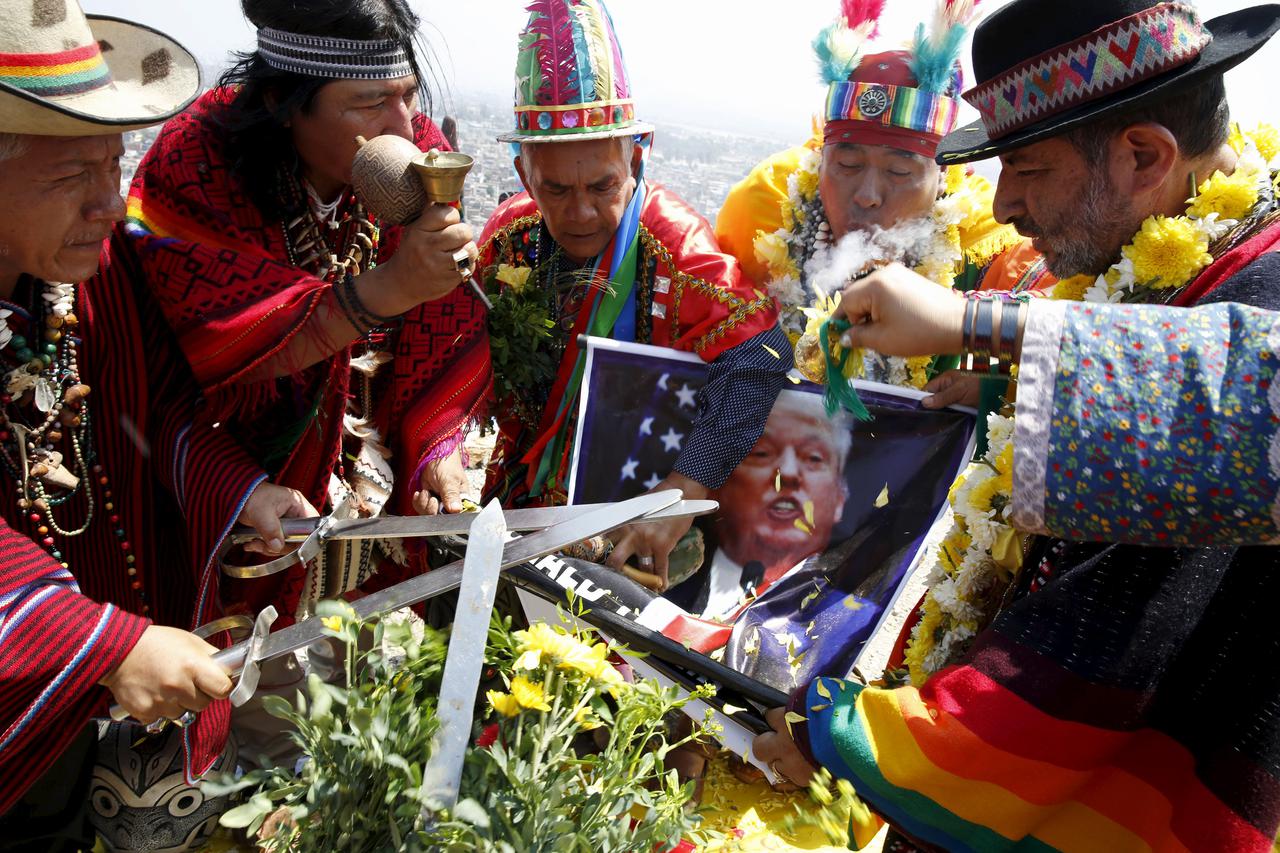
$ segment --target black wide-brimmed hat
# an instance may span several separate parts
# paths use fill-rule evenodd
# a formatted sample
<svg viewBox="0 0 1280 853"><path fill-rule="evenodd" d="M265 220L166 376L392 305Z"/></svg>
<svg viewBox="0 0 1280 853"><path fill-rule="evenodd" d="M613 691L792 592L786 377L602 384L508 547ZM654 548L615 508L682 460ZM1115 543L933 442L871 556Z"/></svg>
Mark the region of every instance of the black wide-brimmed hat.
<svg viewBox="0 0 1280 853"><path fill-rule="evenodd" d="M1254 54L1280 27L1280 5L1272 4L1247 8L1202 22L1191 4L1145 0L1014 0L978 25L973 38L973 64L978 84L962 96L981 113L981 120L952 132L942 140L937 153L938 163L954 164L987 158L1052 136L1192 86L1228 70Z"/></svg>

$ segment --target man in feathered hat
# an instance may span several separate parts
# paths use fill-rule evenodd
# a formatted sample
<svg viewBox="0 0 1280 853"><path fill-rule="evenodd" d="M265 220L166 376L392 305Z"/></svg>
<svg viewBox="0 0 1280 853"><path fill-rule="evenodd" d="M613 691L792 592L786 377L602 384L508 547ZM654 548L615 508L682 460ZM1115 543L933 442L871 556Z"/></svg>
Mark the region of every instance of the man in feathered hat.
<svg viewBox="0 0 1280 853"><path fill-rule="evenodd" d="M1192 5L1145 0L1085 0L1066 6L1044 0L1015 0L978 27L973 48L979 83L967 96L982 120L950 135L938 149L943 163L1001 157L995 214L1033 238L1060 281L1052 296L1028 306L935 293L903 267L888 267L846 288L842 303L850 343L908 355L927 345L1018 362L1020 387L1013 421L991 421L1007 449L977 491L957 483L957 501L988 506L967 532L953 568L938 575L916 637L924 672L911 687L885 691L821 678L794 696L789 733L763 737L756 753L798 781L817 763L846 778L879 813L929 847L979 849L1270 851L1280 825L1280 686L1272 605L1280 591L1275 504L1280 482L1274 453L1240 436L1277 432L1274 344L1280 270L1280 135L1272 126L1244 132L1231 125L1222 74L1257 51L1280 27L1280 5L1258 6L1202 21ZM1026 568L989 630L965 636L947 626L958 613L1001 590L971 543L993 540L1003 529L1035 534ZM1181 317L1140 304L1092 305L1155 302L1199 307Z"/></svg>
<svg viewBox="0 0 1280 853"><path fill-rule="evenodd" d="M519 46L514 131L500 138L519 147L514 163L526 190L497 209L482 234L479 268L485 281L503 287L489 318L500 431L487 491L512 505L563 502L584 353L578 335L589 334L698 352L711 365L695 424L666 479L650 486L684 489L686 497L700 497L723 484L760 435L791 360L790 347L778 327L772 298L754 289L733 257L720 252L709 224L670 191L645 179L645 164L652 127L637 120L626 69L610 17L600 0L537 0ZM633 555L641 571L667 576L667 555L690 524L686 521L633 527L619 537L609 563L617 568ZM530 333L530 322L547 322L548 333Z"/></svg>
<svg viewBox="0 0 1280 853"><path fill-rule="evenodd" d="M816 327L830 312L825 296L840 283L839 277L825 284L823 272L834 265L833 247L842 240L858 257L877 262L899 259L944 287L1027 291L1052 285L1039 255L1010 228L991 219L991 184L957 166L940 170L933 160L938 143L954 127L959 110L960 49L975 4L970 0L941 0L930 29L920 24L910 49L869 53L885 0L843 0L841 16L816 37L813 44L827 95L821 130L804 145L767 158L730 191L716 221L717 236L723 248L738 257L748 275L765 284L782 305L782 327L798 343L797 361L810 377L822 382L824 369L816 349ZM920 389L955 360L885 358L868 352L851 375ZM948 377L929 387L941 391L931 403L942 405L956 402L961 388Z"/></svg>
<svg viewBox="0 0 1280 853"><path fill-rule="evenodd" d="M227 696L231 682L209 657L215 648L186 630L200 617L196 577L211 561L219 537L189 534L191 520L222 532L238 517L279 538L279 514L304 511L304 502L290 491L262 483L265 474L222 432L191 427L196 400L190 376L162 324L135 291L135 269L120 269L101 251L113 223L125 215L119 191L122 132L153 125L185 109L199 91L199 66L182 45L140 24L84 15L73 0L8 0L0 5L0 196L8 215L0 226L0 483L0 773L0 834L16 849L82 849L93 845L85 820L89 774L98 728L89 721L113 699L140 720L177 719ZM226 702L214 704L186 734L192 772L204 772L221 751L227 728Z"/></svg>

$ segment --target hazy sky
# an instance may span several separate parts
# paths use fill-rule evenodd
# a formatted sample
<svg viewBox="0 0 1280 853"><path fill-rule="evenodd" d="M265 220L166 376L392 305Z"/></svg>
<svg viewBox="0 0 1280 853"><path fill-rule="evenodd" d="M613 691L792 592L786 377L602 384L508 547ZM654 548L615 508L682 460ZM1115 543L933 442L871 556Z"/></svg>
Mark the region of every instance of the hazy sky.
<svg viewBox="0 0 1280 853"><path fill-rule="evenodd" d="M669 122L797 141L809 128L812 115L821 109L824 93L817 81L808 41L835 15L837 0L613 0L609 4L632 77L640 116L658 123ZM517 35L527 17L523 0L410 0L425 22L424 32L437 55L440 74L449 91L439 93L435 115L440 116L449 106L480 95L505 101L511 93ZM198 55L207 68L222 68L230 50L251 47L254 37L235 0L81 0L87 11L118 15L144 22L175 36ZM1279 37L1227 77L1234 114L1245 125L1278 118L1266 94L1266 79L1280 68ZM933 8L932 0L890 0L882 27L881 43L893 47L908 39L918 20ZM1201 0L1198 5L1205 19L1253 4L1248 0ZM1004 0L987 0L978 7L986 13L1004 4ZM964 122L977 117L966 108Z"/></svg>

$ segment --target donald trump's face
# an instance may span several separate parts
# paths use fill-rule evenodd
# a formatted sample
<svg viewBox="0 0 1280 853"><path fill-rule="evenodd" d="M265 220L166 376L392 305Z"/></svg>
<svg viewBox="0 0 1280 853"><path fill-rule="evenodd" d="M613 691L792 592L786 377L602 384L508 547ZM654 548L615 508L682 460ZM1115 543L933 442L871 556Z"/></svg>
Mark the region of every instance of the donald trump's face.
<svg viewBox="0 0 1280 853"><path fill-rule="evenodd" d="M768 565L783 564L795 565L808 556L823 551L829 545L833 529L841 517L847 495L843 472L851 438L840 422L827 416L818 395L784 390L772 410L762 437L715 496L721 504L718 533L721 546L740 565L755 559Z"/></svg>

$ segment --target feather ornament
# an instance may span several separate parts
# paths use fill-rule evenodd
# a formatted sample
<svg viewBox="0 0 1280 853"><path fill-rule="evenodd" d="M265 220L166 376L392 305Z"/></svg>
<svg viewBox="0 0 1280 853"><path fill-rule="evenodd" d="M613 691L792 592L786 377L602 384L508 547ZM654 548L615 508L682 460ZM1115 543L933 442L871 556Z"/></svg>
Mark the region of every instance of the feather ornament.
<svg viewBox="0 0 1280 853"><path fill-rule="evenodd" d="M597 3L601 16L607 23L610 46L614 59L613 67L615 96L619 99L626 99L631 97L629 82L629 76L616 35L616 28L613 23L611 15L603 4Z"/></svg>
<svg viewBox="0 0 1280 853"><path fill-rule="evenodd" d="M842 16L847 27L852 30L856 30L864 24L869 23L873 24L866 38L874 38L878 33L878 23L887 0L842 0Z"/></svg>
<svg viewBox="0 0 1280 853"><path fill-rule="evenodd" d="M838 20L818 33L812 44L818 64L820 78L825 85L847 81L859 61L862 50L876 27L876 21L865 21L851 29L844 20Z"/></svg>
<svg viewBox="0 0 1280 853"><path fill-rule="evenodd" d="M917 26L912 51L911 69L921 89L942 94L951 94L957 79L954 67L960 56L963 42L975 13L978 0L939 0L931 25L927 31L924 22Z"/></svg>
<svg viewBox="0 0 1280 853"><path fill-rule="evenodd" d="M597 86L596 75L597 68L594 64L586 29L583 12L587 7L570 2L570 21L575 53L575 66L577 70L581 102L592 101ZM589 11L585 17L590 18Z"/></svg>
<svg viewBox="0 0 1280 853"><path fill-rule="evenodd" d="M574 10L587 43L594 75L594 98L590 98L588 93L584 91L584 100L606 101L614 98L613 59L611 43L603 15L592 5L582 3L575 6Z"/></svg>
<svg viewBox="0 0 1280 853"><path fill-rule="evenodd" d="M576 48L573 36L574 31L566 3L562 0L540 0L531 5L528 11L536 13L529 23L529 31L534 34L536 41L533 46L537 53L542 80L542 85L538 91L540 103L557 105L581 103L581 90L576 62Z"/></svg>

